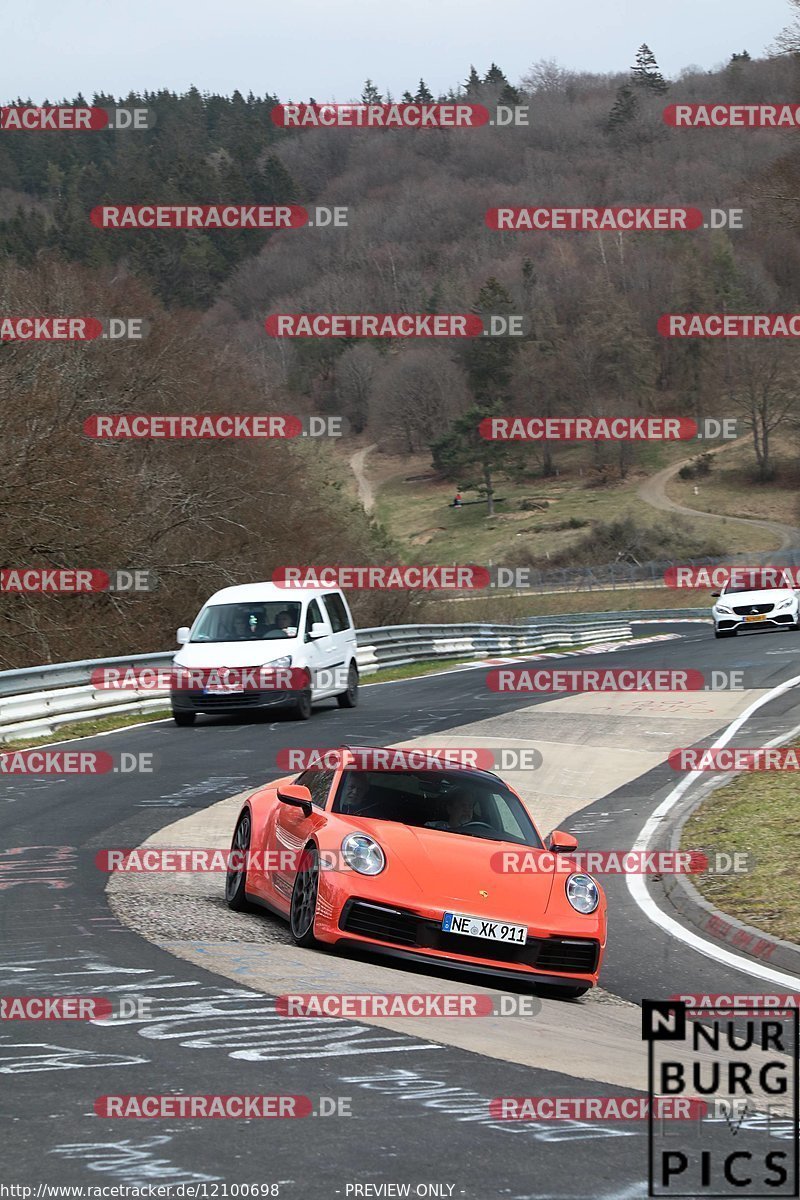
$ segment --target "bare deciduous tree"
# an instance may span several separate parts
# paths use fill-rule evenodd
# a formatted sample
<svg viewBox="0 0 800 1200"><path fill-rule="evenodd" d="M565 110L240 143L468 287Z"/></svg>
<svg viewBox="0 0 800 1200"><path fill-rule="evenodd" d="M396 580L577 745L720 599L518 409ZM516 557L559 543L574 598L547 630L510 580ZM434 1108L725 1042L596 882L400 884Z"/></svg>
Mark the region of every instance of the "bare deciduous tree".
<svg viewBox="0 0 800 1200"><path fill-rule="evenodd" d="M800 53L800 0L787 0L794 11L792 20L777 36L770 50L775 54L795 54Z"/></svg>
<svg viewBox="0 0 800 1200"><path fill-rule="evenodd" d="M375 379L370 410L369 433L385 448L408 454L417 453L443 434L448 425L468 404L468 393L463 371L457 363L442 355L438 347L409 346L390 355Z"/></svg>

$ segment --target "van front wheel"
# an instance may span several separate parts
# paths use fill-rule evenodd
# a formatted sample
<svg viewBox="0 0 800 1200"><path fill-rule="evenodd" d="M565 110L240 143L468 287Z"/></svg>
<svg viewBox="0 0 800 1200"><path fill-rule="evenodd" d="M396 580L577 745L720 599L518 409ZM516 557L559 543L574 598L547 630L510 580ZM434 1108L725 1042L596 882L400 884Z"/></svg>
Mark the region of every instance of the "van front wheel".
<svg viewBox="0 0 800 1200"><path fill-rule="evenodd" d="M312 699L310 690L300 694L294 702L291 709L292 716L297 720L309 720L312 714Z"/></svg>

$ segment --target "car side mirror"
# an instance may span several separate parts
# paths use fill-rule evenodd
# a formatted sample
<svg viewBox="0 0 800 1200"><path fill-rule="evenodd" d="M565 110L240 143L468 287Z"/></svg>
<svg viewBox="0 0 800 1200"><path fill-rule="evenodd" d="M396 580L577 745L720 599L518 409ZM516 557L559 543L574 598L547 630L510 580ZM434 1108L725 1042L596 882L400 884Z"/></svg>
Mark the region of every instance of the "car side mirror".
<svg viewBox="0 0 800 1200"><path fill-rule="evenodd" d="M280 802L301 809L305 817L310 817L313 810L310 791L305 785L293 784L285 784L277 790L277 797Z"/></svg>
<svg viewBox="0 0 800 1200"><path fill-rule="evenodd" d="M314 622L311 626L308 636L310 640L317 640L327 635L327 628L323 622Z"/></svg>
<svg viewBox="0 0 800 1200"><path fill-rule="evenodd" d="M712 598L719 598L721 597L721 593L719 592L712 592L711 594Z"/></svg>
<svg viewBox="0 0 800 1200"><path fill-rule="evenodd" d="M569 853L575 851L578 846L578 842L575 837L564 831L558 830L554 830L551 834L549 840L549 849L555 853Z"/></svg>
<svg viewBox="0 0 800 1200"><path fill-rule="evenodd" d="M179 627L176 636L177 644L180 646L185 644L189 641L190 635L190 627Z"/></svg>

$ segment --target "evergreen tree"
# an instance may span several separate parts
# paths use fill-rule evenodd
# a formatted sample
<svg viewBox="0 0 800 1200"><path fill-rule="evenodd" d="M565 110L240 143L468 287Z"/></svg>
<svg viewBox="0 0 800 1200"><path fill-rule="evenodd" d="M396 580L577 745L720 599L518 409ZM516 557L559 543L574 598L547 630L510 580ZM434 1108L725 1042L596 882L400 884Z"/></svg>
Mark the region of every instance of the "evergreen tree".
<svg viewBox="0 0 800 1200"><path fill-rule="evenodd" d="M512 106L520 104L522 100L521 94L517 88L507 82L503 87L500 93L499 100L501 104Z"/></svg>
<svg viewBox="0 0 800 1200"><path fill-rule="evenodd" d="M738 81L741 75L745 64L749 63L751 60L749 53L745 50L740 53L734 52L726 65L725 72L729 79L733 81Z"/></svg>
<svg viewBox="0 0 800 1200"><path fill-rule="evenodd" d="M361 99L364 104L375 104L383 102L383 97L374 83L368 78L365 82L361 95Z"/></svg>
<svg viewBox="0 0 800 1200"><path fill-rule="evenodd" d="M486 440L479 433L480 424L487 416L502 415L502 406L474 405L455 421L448 432L431 445L433 466L461 489L476 489L486 500L486 517L494 516L495 481L497 476L508 471L515 448L510 442Z"/></svg>
<svg viewBox="0 0 800 1200"><path fill-rule="evenodd" d="M635 64L631 70L632 80L635 85L644 89L661 94L667 91L669 86L660 71L654 54L646 44L642 44L636 54Z"/></svg>
<svg viewBox="0 0 800 1200"><path fill-rule="evenodd" d="M475 95L480 93L481 89L481 81L475 66L471 64L469 75L464 86L467 95Z"/></svg>
<svg viewBox="0 0 800 1200"><path fill-rule="evenodd" d="M484 78L484 83L490 86L503 86L509 83L503 71L493 61Z"/></svg>
<svg viewBox="0 0 800 1200"><path fill-rule="evenodd" d="M433 95L428 88L423 79L420 79L418 88L415 97L415 101L418 103L432 103L434 99Z"/></svg>
<svg viewBox="0 0 800 1200"><path fill-rule="evenodd" d="M465 351L464 358L470 389L476 403L483 406L509 403L513 363L519 346L519 339L512 337L488 337L471 338ZM492 276L482 287L473 310L484 316L510 314L513 310L513 303L510 295L498 280Z"/></svg>
<svg viewBox="0 0 800 1200"><path fill-rule="evenodd" d="M480 337L471 340L463 356L473 403L466 413L456 420L446 434L431 445L435 467L463 488L475 488L487 501L487 517L494 514L495 477L511 469L514 460L518 455L518 448L506 442L487 440L480 436L479 425L484 418L506 412L511 402L510 390L514 363L519 349L519 340L511 337ZM512 313L513 307L511 296L495 277L490 277L480 290L474 310L484 316Z"/></svg>
<svg viewBox="0 0 800 1200"><path fill-rule="evenodd" d="M638 115L638 102L631 86L623 85L617 89L616 98L606 122L606 131L610 134L617 134L625 130Z"/></svg>

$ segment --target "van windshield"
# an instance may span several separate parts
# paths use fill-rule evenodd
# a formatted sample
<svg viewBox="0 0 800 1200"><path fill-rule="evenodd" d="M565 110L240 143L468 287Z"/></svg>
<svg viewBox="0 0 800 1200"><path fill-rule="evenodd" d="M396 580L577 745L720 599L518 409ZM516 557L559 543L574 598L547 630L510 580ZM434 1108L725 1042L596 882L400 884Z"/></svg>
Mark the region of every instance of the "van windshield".
<svg viewBox="0 0 800 1200"><path fill-rule="evenodd" d="M202 610L192 630L190 643L206 643L260 640L276 640L297 637L301 606L298 602L265 601L261 602L211 605Z"/></svg>

